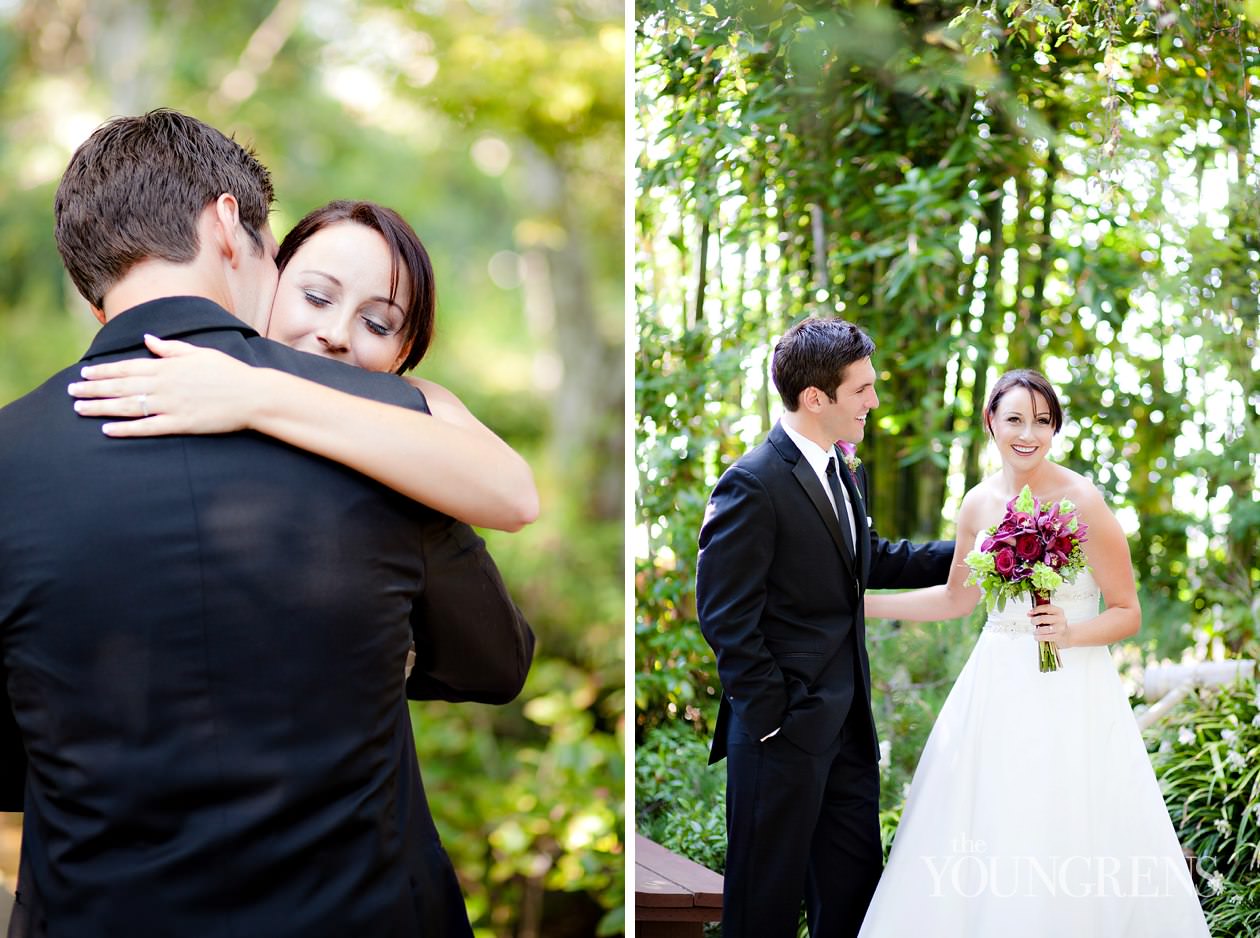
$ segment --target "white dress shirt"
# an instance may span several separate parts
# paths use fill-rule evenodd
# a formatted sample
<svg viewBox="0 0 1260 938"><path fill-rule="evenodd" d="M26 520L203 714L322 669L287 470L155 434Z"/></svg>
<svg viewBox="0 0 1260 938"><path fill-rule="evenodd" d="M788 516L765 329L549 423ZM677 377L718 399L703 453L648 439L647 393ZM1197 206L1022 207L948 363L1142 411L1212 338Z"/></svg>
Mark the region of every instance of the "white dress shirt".
<svg viewBox="0 0 1260 938"><path fill-rule="evenodd" d="M782 423L783 428L790 438L797 446L816 474L829 501L839 517L830 486L826 478L827 463L831 460L836 460L836 470L841 492L843 493L852 547L856 557L856 528L853 508L848 490L845 486L839 473L848 471L848 467L839 463L838 454L834 445L827 451L786 424Z"/></svg>

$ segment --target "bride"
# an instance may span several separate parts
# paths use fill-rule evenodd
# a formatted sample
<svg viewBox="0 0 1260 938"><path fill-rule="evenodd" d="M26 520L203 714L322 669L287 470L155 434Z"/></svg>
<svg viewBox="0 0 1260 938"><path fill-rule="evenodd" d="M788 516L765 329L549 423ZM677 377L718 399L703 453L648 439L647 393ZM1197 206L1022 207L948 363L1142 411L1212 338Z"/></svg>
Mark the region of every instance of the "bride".
<svg viewBox="0 0 1260 938"><path fill-rule="evenodd" d="M965 938L1084 938L1207 938L1209 931L1127 698L1106 646L1137 633L1141 616L1126 537L1100 492L1086 478L1047 459L1052 438L1063 425L1063 412L1053 387L1036 371L1018 370L1005 373L994 386L984 412L984 425L999 450L1003 468L966 493L959 513L954 566L947 585L898 594L866 596L866 615L926 622L965 616L981 601L981 589L964 585L969 572L962 560L1026 484L1043 503L1067 499L1076 505L1090 532L1084 545L1090 569L1034 610L1015 602L991 613L929 736L909 791L888 863L864 920L859 938L919 938L926 935ZM1035 640L1054 641L1061 648L1062 670L1041 674Z"/></svg>

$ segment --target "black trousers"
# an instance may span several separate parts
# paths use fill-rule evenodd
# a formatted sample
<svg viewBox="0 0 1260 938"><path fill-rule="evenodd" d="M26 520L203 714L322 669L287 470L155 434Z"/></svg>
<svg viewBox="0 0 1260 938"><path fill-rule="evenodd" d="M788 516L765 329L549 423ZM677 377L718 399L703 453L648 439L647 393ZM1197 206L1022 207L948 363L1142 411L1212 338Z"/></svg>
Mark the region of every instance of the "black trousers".
<svg viewBox="0 0 1260 938"><path fill-rule="evenodd" d="M749 736L736 718L730 724L727 761L727 816L728 850L724 884L722 938L795 938L801 905L805 900L811 938L855 938L883 868L878 816L879 780L877 760L870 739L869 716L864 707L855 704L838 738L821 754L808 753L779 734L763 742Z"/></svg>

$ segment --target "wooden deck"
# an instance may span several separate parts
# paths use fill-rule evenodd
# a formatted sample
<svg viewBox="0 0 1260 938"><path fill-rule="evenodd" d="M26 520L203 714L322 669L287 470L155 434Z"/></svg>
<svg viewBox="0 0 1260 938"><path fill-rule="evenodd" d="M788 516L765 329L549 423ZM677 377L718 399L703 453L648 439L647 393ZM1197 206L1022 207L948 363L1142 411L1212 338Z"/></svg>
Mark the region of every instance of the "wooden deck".
<svg viewBox="0 0 1260 938"><path fill-rule="evenodd" d="M720 921L722 912L723 877L693 861L675 854L641 835L635 834L635 934L641 938L702 938L704 923Z"/></svg>

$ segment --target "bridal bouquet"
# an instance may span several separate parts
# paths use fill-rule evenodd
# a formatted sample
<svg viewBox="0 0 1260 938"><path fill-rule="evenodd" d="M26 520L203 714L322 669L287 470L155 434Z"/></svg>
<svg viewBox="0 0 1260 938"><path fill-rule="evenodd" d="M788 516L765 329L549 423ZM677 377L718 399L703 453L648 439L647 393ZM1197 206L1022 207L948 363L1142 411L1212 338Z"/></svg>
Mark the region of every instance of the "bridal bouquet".
<svg viewBox="0 0 1260 938"><path fill-rule="evenodd" d="M1067 499L1044 507L1025 485L1018 496L1007 503L1005 514L1000 523L987 531L979 549L969 553L965 560L971 572L967 583L979 585L984 591L988 609L1004 609L1008 600L1019 595L1030 595L1034 607L1048 602L1051 593L1086 569L1087 564L1082 545L1086 539L1087 525L1080 520L1075 506ZM1039 641L1039 665L1042 672L1057 671L1062 666L1057 645L1049 641Z"/></svg>

